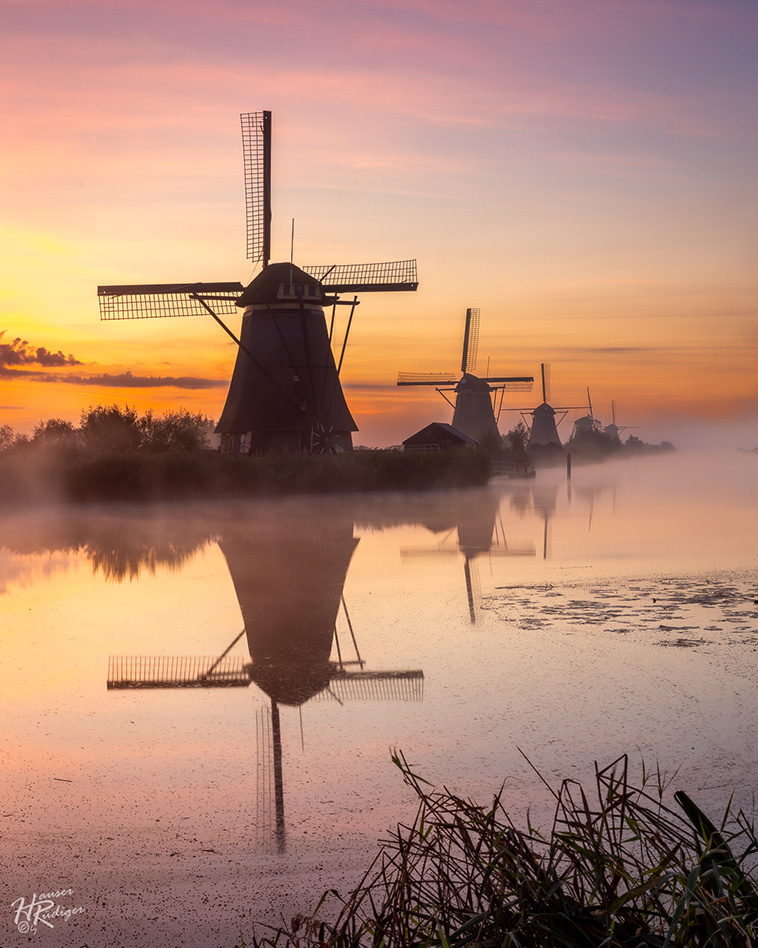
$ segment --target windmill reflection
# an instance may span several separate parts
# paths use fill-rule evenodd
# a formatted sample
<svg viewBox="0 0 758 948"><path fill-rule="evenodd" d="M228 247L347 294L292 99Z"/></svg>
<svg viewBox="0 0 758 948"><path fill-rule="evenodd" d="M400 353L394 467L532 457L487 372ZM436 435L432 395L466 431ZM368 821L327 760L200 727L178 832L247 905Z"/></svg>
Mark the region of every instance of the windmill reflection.
<svg viewBox="0 0 758 948"><path fill-rule="evenodd" d="M513 542L508 540L499 513L501 494L493 489L480 492L466 492L459 495L451 495L449 502L443 507L438 508L435 516L428 516L421 521L431 532L443 535L437 546L430 548L404 548L400 551L402 560L410 560L420 557L459 557L462 553L465 584L470 623L475 625L482 598L479 571L479 562L482 558L496 557L535 556L535 548L532 542Z"/></svg>
<svg viewBox="0 0 758 948"><path fill-rule="evenodd" d="M225 558L240 608L244 629L217 657L110 657L107 688L204 687L256 686L267 696L269 705L256 713L258 830L272 831L279 851L285 850L286 840L281 705L300 708L314 698L342 702L353 699L418 701L424 696L422 670L370 671L362 659L344 595L344 583L359 538L354 536L354 518L348 515L319 516L312 507L251 519L224 522L217 535L218 545ZM245 635L249 658L231 652Z"/></svg>

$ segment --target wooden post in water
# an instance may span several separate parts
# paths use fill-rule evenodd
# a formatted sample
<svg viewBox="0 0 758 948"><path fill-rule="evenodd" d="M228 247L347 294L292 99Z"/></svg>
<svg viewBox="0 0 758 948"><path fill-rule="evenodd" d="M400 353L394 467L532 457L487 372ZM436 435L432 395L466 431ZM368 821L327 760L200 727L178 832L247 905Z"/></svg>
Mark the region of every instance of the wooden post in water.
<svg viewBox="0 0 758 948"><path fill-rule="evenodd" d="M567 479L570 480L571 478L571 455L568 451L566 457L566 465Z"/></svg>

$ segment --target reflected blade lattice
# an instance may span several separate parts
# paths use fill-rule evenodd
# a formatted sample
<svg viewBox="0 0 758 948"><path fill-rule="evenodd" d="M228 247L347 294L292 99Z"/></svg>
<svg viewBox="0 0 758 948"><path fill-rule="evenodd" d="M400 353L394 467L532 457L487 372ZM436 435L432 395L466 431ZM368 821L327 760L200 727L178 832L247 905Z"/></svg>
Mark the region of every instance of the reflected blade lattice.
<svg viewBox="0 0 758 948"><path fill-rule="evenodd" d="M407 260L376 263L305 266L301 269L319 281L326 290L337 293L342 292L356 292L416 291L418 284L416 260Z"/></svg>
<svg viewBox="0 0 758 948"><path fill-rule="evenodd" d="M173 656L109 656L107 684L108 689L120 688L233 687L247 687L251 682L244 659L237 656L226 656L221 659L205 656L177 657Z"/></svg>
<svg viewBox="0 0 758 948"><path fill-rule="evenodd" d="M247 258L257 264L261 262L265 268L270 260L271 203L271 113L267 111L241 114L246 210Z"/></svg>
<svg viewBox="0 0 758 948"><path fill-rule="evenodd" d="M240 283L196 283L180 285L175 284L102 286L98 287L98 298L101 320L112 320L209 315L198 299L205 300L215 313L230 315L238 312L235 303L244 289Z"/></svg>
<svg viewBox="0 0 758 948"><path fill-rule="evenodd" d="M378 700L423 701L424 676L422 671L399 671L397 672L367 672L343 673L335 675L326 689L315 696L315 700Z"/></svg>

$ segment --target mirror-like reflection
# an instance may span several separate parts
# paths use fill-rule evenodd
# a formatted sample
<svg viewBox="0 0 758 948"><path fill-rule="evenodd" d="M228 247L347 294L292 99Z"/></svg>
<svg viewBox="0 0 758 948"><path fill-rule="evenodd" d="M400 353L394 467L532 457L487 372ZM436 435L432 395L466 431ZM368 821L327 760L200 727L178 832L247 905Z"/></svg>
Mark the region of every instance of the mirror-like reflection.
<svg viewBox="0 0 758 948"><path fill-rule="evenodd" d="M280 705L299 707L315 697L326 695L340 703L350 699L397 700L421 700L423 696L423 671L414 669L370 671L361 656L344 594L345 578L359 538L354 536L354 520L348 516L317 517L316 511L300 511L286 523L288 514L250 521L226 519L216 540L227 562L245 626L218 657L183 656L109 656L107 688L206 688L255 685L269 698L270 708L257 711L259 829L272 823L270 801L275 800L275 833L279 851L284 851L286 839ZM109 548L108 555L116 560L120 569L104 566L105 576L125 575L122 550ZM152 569L158 554L144 540L139 547L141 559ZM354 658L348 657L347 643L341 643L337 619L343 613ZM249 659L229 653L246 634ZM103 550L91 550L94 569L103 568ZM186 554L178 549L172 562L164 548L164 561L176 566ZM133 576L139 558L132 556L128 573ZM336 660L330 659L336 648Z"/></svg>
<svg viewBox="0 0 758 948"><path fill-rule="evenodd" d="M713 795L726 785L748 800L758 762L755 730L758 702L751 685L758 663L755 599L755 480L750 469L698 481L682 462L574 470L571 492L562 471L541 472L532 481L498 481L484 490L143 508L119 507L6 515L0 518L0 577L6 629L2 743L6 777L3 893L8 903L43 884L48 866L79 895L86 912L76 920L81 944L103 931L123 945L227 946L252 924L309 908L328 885L345 891L358 880L383 830L413 813L413 804L389 762L390 748L399 746L423 777L486 800L506 777L510 804L539 807L540 788L518 755L522 747L548 777L567 776L626 750L680 771L688 787ZM182 894L186 915L176 920L168 907Z"/></svg>

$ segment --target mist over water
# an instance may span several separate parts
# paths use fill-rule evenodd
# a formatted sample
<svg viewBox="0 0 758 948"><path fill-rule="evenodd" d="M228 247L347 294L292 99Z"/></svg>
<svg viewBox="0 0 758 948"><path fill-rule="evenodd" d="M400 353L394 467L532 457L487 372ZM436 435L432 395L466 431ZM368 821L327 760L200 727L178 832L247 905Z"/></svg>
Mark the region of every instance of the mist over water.
<svg viewBox="0 0 758 948"><path fill-rule="evenodd" d="M2 905L43 890L73 889L60 904L85 910L39 934L47 945L231 946L254 925L311 908L329 885L345 892L359 880L386 829L414 814L414 800L390 761L390 747L400 747L417 772L437 784L486 801L506 780L506 805L548 819L549 798L518 750L523 750L549 781L591 775L594 760L607 764L622 752L678 773L676 785L718 813L734 789L737 804L750 806L758 775L758 697L753 686L758 668L758 455L679 454L589 466L541 471L533 481L497 481L480 490L283 499L154 507L119 505L4 515L0 523L0 590L4 617ZM9 910L4 921L19 939Z"/></svg>

